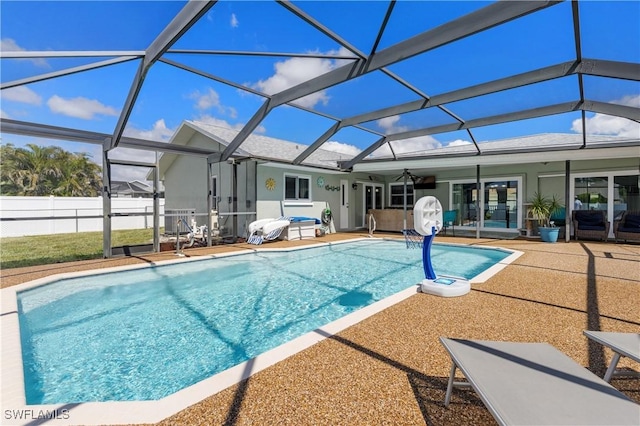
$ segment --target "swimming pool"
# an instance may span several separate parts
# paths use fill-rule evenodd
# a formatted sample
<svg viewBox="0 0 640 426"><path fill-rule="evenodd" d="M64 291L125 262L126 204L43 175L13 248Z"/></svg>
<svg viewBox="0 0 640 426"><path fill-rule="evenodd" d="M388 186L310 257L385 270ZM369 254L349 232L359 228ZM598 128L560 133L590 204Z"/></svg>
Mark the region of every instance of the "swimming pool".
<svg viewBox="0 0 640 426"><path fill-rule="evenodd" d="M414 286L423 278L421 250L407 250L403 241L367 240L285 252L262 252L62 280L17 293L27 404L36 404L159 399L249 359L372 303ZM432 248L432 262L437 273L463 276L470 279L510 255L508 251L435 244Z"/></svg>

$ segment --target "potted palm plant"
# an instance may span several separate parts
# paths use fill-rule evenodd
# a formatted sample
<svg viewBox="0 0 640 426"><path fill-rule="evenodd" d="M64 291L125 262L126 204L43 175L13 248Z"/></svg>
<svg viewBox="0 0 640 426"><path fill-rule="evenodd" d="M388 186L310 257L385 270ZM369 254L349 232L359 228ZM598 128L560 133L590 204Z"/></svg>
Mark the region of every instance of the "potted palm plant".
<svg viewBox="0 0 640 426"><path fill-rule="evenodd" d="M556 227L550 219L552 214L563 207L555 195L550 199L543 196L538 192L536 192L533 199L531 200L530 211L534 219L542 223L538 228L540 232L541 240L545 242L555 242L557 241L560 228Z"/></svg>

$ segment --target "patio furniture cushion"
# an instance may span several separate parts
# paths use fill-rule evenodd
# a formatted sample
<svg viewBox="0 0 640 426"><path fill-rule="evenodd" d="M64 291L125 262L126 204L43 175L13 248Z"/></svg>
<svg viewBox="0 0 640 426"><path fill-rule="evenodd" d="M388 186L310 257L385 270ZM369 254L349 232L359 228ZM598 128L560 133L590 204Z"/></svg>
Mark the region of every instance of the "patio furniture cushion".
<svg viewBox="0 0 640 426"><path fill-rule="evenodd" d="M600 211L576 211L575 214L575 219L578 223L578 229L585 230L604 230L606 225L605 224L603 216Z"/></svg>
<svg viewBox="0 0 640 426"><path fill-rule="evenodd" d="M619 225L618 230L622 232L629 232L640 233L640 215L630 214L626 214L624 217L624 221Z"/></svg>

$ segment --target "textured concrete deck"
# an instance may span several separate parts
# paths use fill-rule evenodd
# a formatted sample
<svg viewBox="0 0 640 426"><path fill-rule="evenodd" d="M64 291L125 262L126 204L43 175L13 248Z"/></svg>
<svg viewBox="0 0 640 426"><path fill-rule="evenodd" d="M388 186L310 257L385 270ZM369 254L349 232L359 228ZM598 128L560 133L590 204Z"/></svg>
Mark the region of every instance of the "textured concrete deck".
<svg viewBox="0 0 640 426"><path fill-rule="evenodd" d="M448 356L438 340L439 336L479 339L550 343L582 365L602 376L612 356L611 352L582 335L584 329L640 333L640 245L591 242L577 242L549 244L523 240L499 240L438 237L438 241L496 246L523 251L524 255L485 283L473 285L471 293L457 299L417 294L255 375L241 383L216 394L163 421L163 425L187 424L192 425L409 425L496 424L472 390L455 390L450 408L444 408L444 396L450 365ZM89 261L0 271L3 287L57 273L176 258L173 252L130 258ZM616 378L611 383L640 404L640 379ZM255 246L239 245L187 250L189 257ZM362 236L353 234L332 234L314 242ZM618 367L640 370L638 363L622 358ZM309 241L268 243L268 247L303 245Z"/></svg>

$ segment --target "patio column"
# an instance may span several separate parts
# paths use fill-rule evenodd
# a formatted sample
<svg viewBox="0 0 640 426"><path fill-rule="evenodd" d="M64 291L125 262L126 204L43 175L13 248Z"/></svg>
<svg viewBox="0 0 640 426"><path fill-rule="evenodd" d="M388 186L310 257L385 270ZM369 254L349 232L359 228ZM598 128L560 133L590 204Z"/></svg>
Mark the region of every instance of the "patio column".
<svg viewBox="0 0 640 426"><path fill-rule="evenodd" d="M110 182L111 178L110 163L108 156L108 149L106 149L107 141L103 150L103 167L102 171L103 179L103 189L102 193L103 203L103 258L110 258L112 254L111 251L111 193Z"/></svg>
<svg viewBox="0 0 640 426"><path fill-rule="evenodd" d="M159 254L160 250L160 227L159 223L160 217L159 177L159 156L157 150L155 153L155 167L153 173L153 242L153 251Z"/></svg>
<svg viewBox="0 0 640 426"><path fill-rule="evenodd" d="M481 213L480 206L480 198L481 194L480 179L480 166L479 163L476 167L476 192L477 190L476 197L476 238L479 239L480 237L480 222L481 218L480 211Z"/></svg>
<svg viewBox="0 0 640 426"><path fill-rule="evenodd" d="M407 229L407 178L408 170L404 168L403 175L404 180L403 201L404 210L403 225L403 230ZM414 195L414 199L415 201L415 197Z"/></svg>
<svg viewBox="0 0 640 426"><path fill-rule="evenodd" d="M212 247L212 233L211 224L213 205L213 198L212 177L213 179L212 170L212 164L208 158L207 161L207 210L208 214L207 227L207 247Z"/></svg>
<svg viewBox="0 0 640 426"><path fill-rule="evenodd" d="M566 160L565 163L565 242L570 242L571 217L571 213L570 208L572 201L570 197L570 160Z"/></svg>

